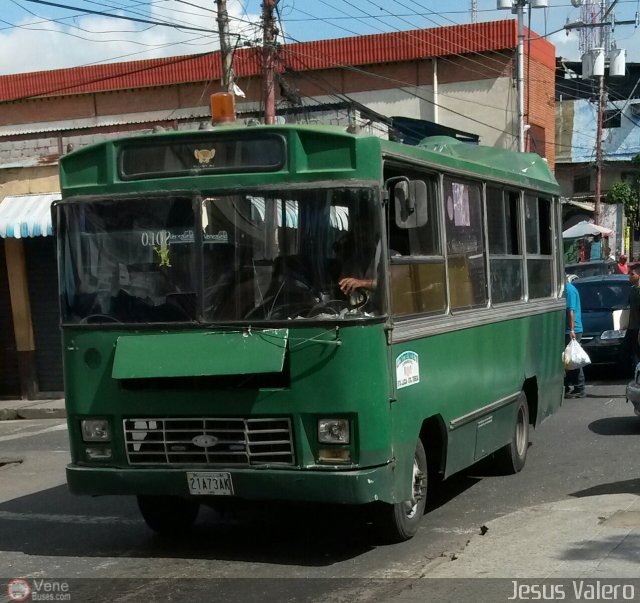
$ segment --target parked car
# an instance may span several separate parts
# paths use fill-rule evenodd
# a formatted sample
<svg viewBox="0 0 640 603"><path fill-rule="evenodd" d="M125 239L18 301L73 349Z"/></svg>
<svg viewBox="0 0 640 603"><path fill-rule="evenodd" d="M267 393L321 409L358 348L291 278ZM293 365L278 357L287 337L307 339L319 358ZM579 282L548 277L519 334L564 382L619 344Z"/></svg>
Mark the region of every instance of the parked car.
<svg viewBox="0 0 640 603"><path fill-rule="evenodd" d="M590 277L591 276L616 274L618 271L616 262L611 260L598 260L594 261L584 262L565 265L565 275L574 275L578 278Z"/></svg>
<svg viewBox="0 0 640 603"><path fill-rule="evenodd" d="M580 294L583 331L581 343L594 365L604 364L615 365L623 370L632 370L632 363L629 344L626 338L626 324L628 317L630 283L627 275L606 275L581 278L572 282Z"/></svg>
<svg viewBox="0 0 640 603"><path fill-rule="evenodd" d="M627 401L631 401L634 407L635 414L640 416L640 369L640 365L637 366L635 372L634 380L627 385L626 394Z"/></svg>

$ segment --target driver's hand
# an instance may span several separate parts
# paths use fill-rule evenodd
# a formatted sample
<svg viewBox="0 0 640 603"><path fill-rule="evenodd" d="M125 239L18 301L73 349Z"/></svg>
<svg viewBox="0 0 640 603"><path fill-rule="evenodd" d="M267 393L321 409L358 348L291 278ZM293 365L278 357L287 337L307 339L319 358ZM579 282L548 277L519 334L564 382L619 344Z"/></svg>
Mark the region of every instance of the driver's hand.
<svg viewBox="0 0 640 603"><path fill-rule="evenodd" d="M352 294L356 289L361 288L369 288L371 284L371 281L366 279L359 279L351 277L347 277L340 280L338 284L341 290L344 294L348 296Z"/></svg>

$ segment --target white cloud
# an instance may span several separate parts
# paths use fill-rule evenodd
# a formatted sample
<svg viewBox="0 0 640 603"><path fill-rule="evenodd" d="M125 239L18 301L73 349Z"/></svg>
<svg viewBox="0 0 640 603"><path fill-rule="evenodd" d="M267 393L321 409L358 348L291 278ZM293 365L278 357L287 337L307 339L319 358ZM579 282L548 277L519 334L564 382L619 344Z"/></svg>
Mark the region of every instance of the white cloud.
<svg viewBox="0 0 640 603"><path fill-rule="evenodd" d="M562 57L571 61L580 61L579 40L579 36L574 29L567 35L564 31L555 33L549 37L549 41L556 47L556 57Z"/></svg>
<svg viewBox="0 0 640 603"><path fill-rule="evenodd" d="M206 8L200 10L174 0L169 0L161 4L152 4L151 16L126 14L120 10L117 14L173 23L212 31L210 33L150 25L96 15L88 15L61 22L45 22L29 15L16 24L20 26L0 32L0 75L70 67L100 62L126 61L189 54L211 51L219 49L216 15L210 8L216 5L209 0L191 0L192 5L198 3ZM239 34L242 39L255 39L258 34L259 15L245 15L239 0L229 0L230 32Z"/></svg>

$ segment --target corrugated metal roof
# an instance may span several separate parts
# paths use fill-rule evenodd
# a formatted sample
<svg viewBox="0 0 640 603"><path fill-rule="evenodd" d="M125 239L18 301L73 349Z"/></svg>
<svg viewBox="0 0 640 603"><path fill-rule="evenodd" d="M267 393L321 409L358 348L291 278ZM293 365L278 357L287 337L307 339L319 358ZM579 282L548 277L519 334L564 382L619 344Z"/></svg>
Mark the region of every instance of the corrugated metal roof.
<svg viewBox="0 0 640 603"><path fill-rule="evenodd" d="M513 49L517 46L517 26L514 20L502 21L415 30L282 45L280 52L281 67L302 71L322 69L348 65L367 65L450 55ZM179 83L219 80L221 76L220 52L118 63L0 76L0 102L40 96L51 96L168 85ZM238 49L234 57L234 68L237 77L255 76L260 73L260 48ZM543 39L533 38L531 46L540 57L554 56L553 45Z"/></svg>
<svg viewBox="0 0 640 603"><path fill-rule="evenodd" d="M61 198L60 192L35 195L23 195L7 196L0 204L0 238L22 238L40 236L52 236L52 229L51 212L50 207L52 202Z"/></svg>
<svg viewBox="0 0 640 603"><path fill-rule="evenodd" d="M37 133L100 128L121 125L142 124L159 121L193 119L210 118L210 110L208 106L177 109L168 109L160 111L151 111L116 115L96 116L55 121L41 122L0 126L0 137Z"/></svg>
<svg viewBox="0 0 640 603"><path fill-rule="evenodd" d="M43 157L38 155L34 157L25 157L20 159L12 160L4 162L0 161L0 169L11 169L33 167L37 167L45 165L49 166L58 164L58 156L47 161L43 161Z"/></svg>

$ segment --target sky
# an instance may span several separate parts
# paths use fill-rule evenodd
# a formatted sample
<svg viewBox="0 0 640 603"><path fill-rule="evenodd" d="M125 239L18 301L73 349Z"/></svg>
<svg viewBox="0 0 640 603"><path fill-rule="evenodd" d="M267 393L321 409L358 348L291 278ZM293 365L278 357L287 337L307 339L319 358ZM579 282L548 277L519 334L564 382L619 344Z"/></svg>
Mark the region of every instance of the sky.
<svg viewBox="0 0 640 603"><path fill-rule="evenodd" d="M0 75L88 65L106 62L127 61L207 52L218 48L216 0L0 0ZM471 0L322 0L279 0L278 5L282 34L280 42L307 41L469 23L471 19ZM556 47L556 55L579 61L578 36L574 30L568 37L563 29L567 21L578 21L582 9L573 7L572 0L548 0L549 9L531 9L531 30L546 36ZM251 45L260 42L260 0L227 0L231 32L238 45ZM617 26L613 35L619 48L626 48L629 61L640 61L640 31L633 26ZM477 0L478 22L515 18L508 10L496 11L496 0ZM615 11L616 20L635 20L640 0L618 0Z"/></svg>

